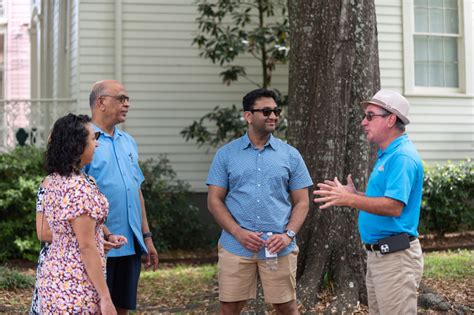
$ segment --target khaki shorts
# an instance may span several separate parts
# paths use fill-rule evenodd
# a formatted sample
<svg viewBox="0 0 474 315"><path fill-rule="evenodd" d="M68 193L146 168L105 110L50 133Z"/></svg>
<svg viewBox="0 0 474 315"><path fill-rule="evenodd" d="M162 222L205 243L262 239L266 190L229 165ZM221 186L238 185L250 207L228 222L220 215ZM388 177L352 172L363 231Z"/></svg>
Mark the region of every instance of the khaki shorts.
<svg viewBox="0 0 474 315"><path fill-rule="evenodd" d="M423 257L421 248L418 238L410 243L410 248L405 250L385 255L375 252L367 251L367 269L366 282L368 294L369 314L417 314L417 289L422 277L423 271Z"/></svg>
<svg viewBox="0 0 474 315"><path fill-rule="evenodd" d="M259 275L263 286L265 302L275 304L286 303L297 298L295 293L296 281L297 257L299 251L298 247L288 255L278 258L278 270L274 272L268 270L265 261L254 258L243 257L232 254L219 245L218 250L219 259L218 264L219 298L220 302L236 302L256 298L257 271Z"/></svg>

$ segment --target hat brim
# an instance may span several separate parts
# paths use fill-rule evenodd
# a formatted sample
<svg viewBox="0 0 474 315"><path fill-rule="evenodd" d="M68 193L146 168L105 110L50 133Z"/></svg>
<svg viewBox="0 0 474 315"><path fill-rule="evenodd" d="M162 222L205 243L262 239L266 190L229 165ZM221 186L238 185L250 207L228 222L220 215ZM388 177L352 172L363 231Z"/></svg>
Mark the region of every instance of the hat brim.
<svg viewBox="0 0 474 315"><path fill-rule="evenodd" d="M364 110L365 108L365 107L371 104L371 105L375 105L380 107L394 114L406 125L410 123L409 119L403 115L398 111L397 110L387 106L386 104L375 99L373 99L369 101L362 101L360 104L360 105Z"/></svg>

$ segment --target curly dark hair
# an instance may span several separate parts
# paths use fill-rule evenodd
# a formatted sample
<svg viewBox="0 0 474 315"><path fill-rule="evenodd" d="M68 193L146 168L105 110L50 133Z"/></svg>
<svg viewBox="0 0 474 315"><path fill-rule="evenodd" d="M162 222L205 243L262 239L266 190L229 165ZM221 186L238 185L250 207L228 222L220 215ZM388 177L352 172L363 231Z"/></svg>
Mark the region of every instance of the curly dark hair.
<svg viewBox="0 0 474 315"><path fill-rule="evenodd" d="M68 176L74 173L79 174L80 157L86 146L89 133L86 127L87 124L91 122L91 118L87 115L75 115L71 113L58 119L54 124L50 137L48 141L47 150L45 154L45 169L48 174L57 173L63 176Z"/></svg>

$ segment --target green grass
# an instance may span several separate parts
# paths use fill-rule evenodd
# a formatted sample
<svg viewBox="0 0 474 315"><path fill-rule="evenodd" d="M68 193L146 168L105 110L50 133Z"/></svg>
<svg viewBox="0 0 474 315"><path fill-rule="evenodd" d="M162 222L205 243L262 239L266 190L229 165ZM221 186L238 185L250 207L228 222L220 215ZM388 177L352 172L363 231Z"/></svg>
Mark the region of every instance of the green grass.
<svg viewBox="0 0 474 315"><path fill-rule="evenodd" d="M446 278L453 279L468 277L474 277L474 251L470 250L458 250L454 251L436 252L426 253L425 256L424 277L436 279Z"/></svg>
<svg viewBox="0 0 474 315"><path fill-rule="evenodd" d="M31 276L22 274L16 271L4 266L0 266L0 289L8 289L6 290L14 289L33 288L35 279Z"/></svg>
<svg viewBox="0 0 474 315"><path fill-rule="evenodd" d="M217 265L188 266L184 265L178 265L172 267L159 269L155 272L142 272L139 291L142 292L142 297L146 300L155 300L155 304L172 304L177 305L184 304L177 301L185 301L188 303L197 303L196 298L200 299L199 295L211 292L217 275Z"/></svg>

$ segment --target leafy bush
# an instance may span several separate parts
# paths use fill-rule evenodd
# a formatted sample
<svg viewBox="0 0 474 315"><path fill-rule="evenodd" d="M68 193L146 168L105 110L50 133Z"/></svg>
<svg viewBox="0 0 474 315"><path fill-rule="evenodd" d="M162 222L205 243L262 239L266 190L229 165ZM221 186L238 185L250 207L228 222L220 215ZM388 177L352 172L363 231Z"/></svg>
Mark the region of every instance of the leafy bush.
<svg viewBox="0 0 474 315"><path fill-rule="evenodd" d="M0 229L0 262L12 259L26 259L32 261L37 261L40 244L36 236L35 221L35 203L37 191L41 181L46 174L43 169L43 150L32 147L20 147L8 153L0 154ZM141 163L146 180L142 187L145 199L150 226L155 236L156 243L158 250L205 248L212 244L199 216L199 209L189 202L189 185L176 178L176 174L164 156L158 162L151 160Z"/></svg>
<svg viewBox="0 0 474 315"><path fill-rule="evenodd" d="M36 236L35 219L35 203L37 190L40 183L45 174L42 167L43 163L43 154L42 150L32 147L19 147L11 152L0 155L0 242L2 246L0 250L0 261L15 258L27 259L33 261L37 259L37 254L40 248L38 240Z"/></svg>
<svg viewBox="0 0 474 315"><path fill-rule="evenodd" d="M14 289L33 288L35 280L32 276L24 275L5 266L0 266L0 289L9 290Z"/></svg>
<svg viewBox="0 0 474 315"><path fill-rule="evenodd" d="M444 233L474 229L474 165L470 158L456 165L449 162L445 164L426 168L425 173L420 228L421 233L431 232L442 236Z"/></svg>
<svg viewBox="0 0 474 315"><path fill-rule="evenodd" d="M144 196L150 228L154 235L155 244L159 250L182 249L191 249L208 247L213 243L208 238L205 228L200 220L198 208L190 203L189 199L190 195L190 185L181 180L177 179L176 174L169 164L169 160L164 156L160 156L160 161L150 160L140 163L145 177L145 181L142 185L142 191Z"/></svg>

